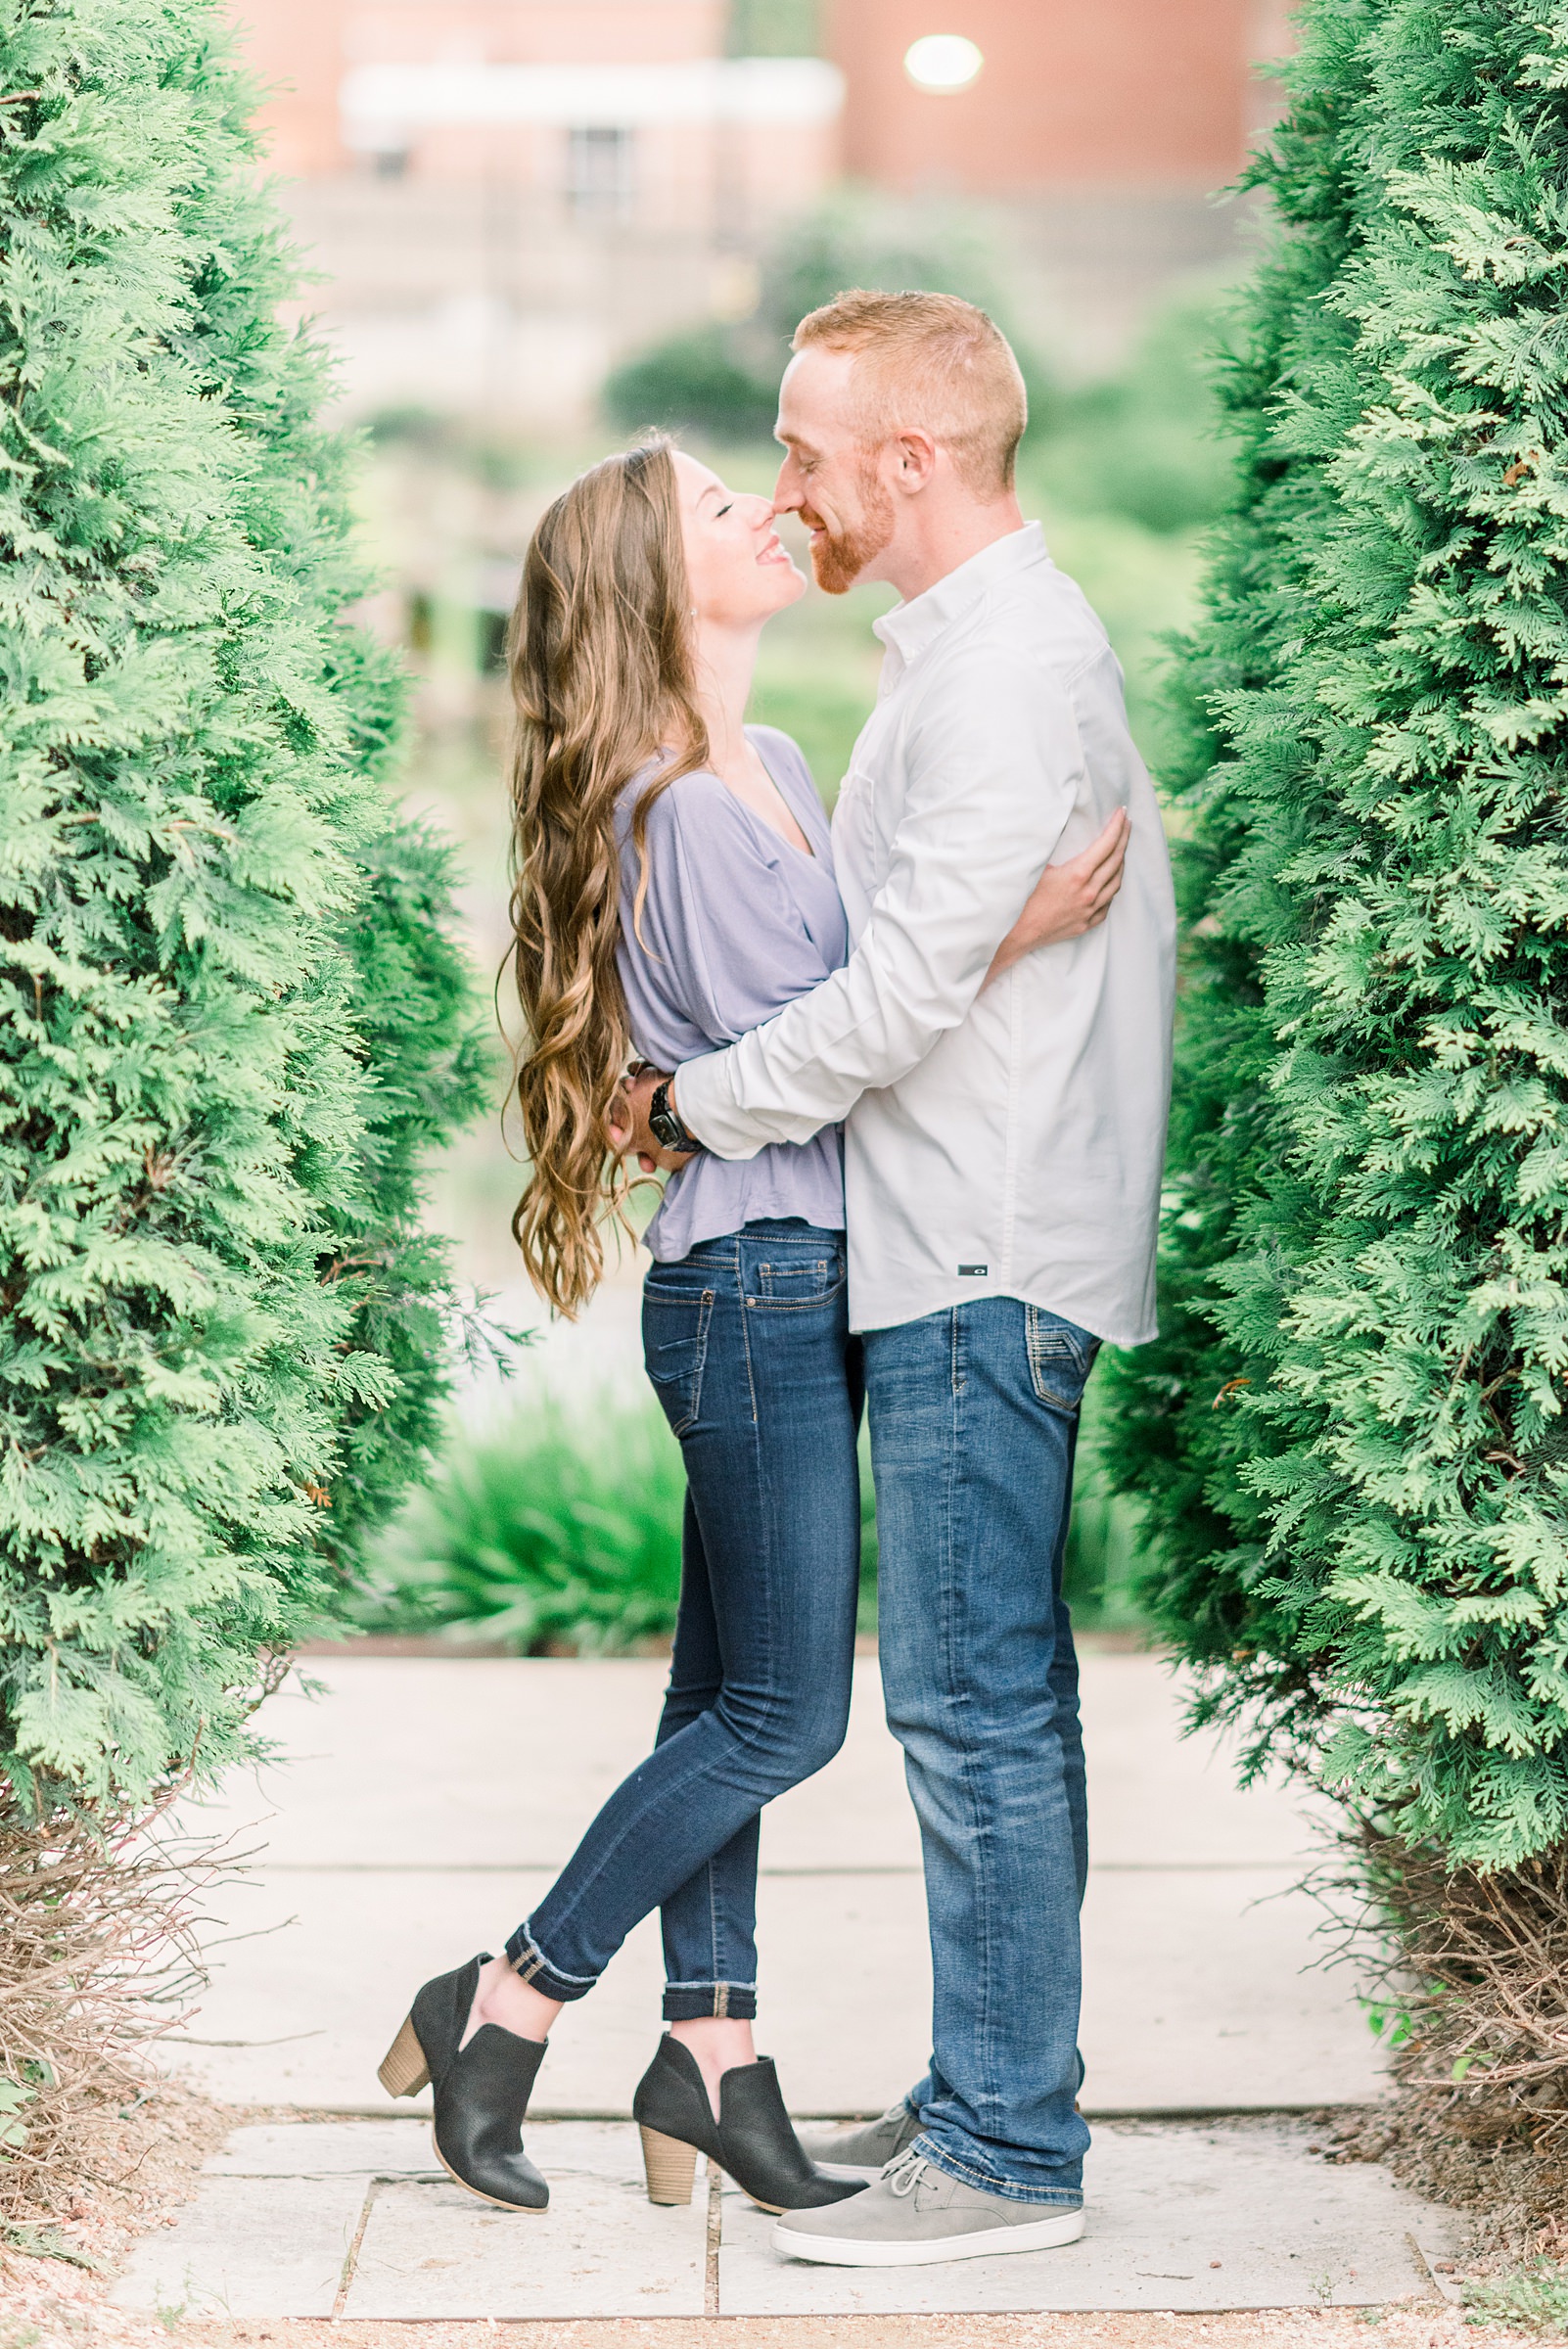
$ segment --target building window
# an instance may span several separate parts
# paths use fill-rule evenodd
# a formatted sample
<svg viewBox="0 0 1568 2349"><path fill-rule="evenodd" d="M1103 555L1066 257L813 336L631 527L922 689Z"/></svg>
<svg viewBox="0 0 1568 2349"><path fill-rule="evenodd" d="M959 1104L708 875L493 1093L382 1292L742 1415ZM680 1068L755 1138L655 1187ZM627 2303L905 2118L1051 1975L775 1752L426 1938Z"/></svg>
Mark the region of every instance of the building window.
<svg viewBox="0 0 1568 2349"><path fill-rule="evenodd" d="M567 197L569 210L576 218L596 221L619 220L629 216L633 191L632 160L632 133L626 128L592 126L569 131Z"/></svg>

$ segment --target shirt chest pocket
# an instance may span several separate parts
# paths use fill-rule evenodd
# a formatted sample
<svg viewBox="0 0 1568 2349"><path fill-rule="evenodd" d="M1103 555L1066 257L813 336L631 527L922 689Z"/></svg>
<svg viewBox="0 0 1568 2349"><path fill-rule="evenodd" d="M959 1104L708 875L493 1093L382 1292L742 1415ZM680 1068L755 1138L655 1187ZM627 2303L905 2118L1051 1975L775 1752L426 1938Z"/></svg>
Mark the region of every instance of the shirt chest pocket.
<svg viewBox="0 0 1568 2349"><path fill-rule="evenodd" d="M888 845L892 836L892 823L882 804L888 797L888 786L856 761L843 782L833 813L833 859L853 930L864 926L873 897L888 876Z"/></svg>

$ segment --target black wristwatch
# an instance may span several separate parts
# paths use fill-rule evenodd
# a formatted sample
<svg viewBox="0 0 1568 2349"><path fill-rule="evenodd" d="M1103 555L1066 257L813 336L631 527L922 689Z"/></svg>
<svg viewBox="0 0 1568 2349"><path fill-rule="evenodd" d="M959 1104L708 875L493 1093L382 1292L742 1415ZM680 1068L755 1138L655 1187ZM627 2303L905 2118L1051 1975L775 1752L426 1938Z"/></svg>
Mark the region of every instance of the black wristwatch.
<svg viewBox="0 0 1568 2349"><path fill-rule="evenodd" d="M664 1148L676 1153L696 1153L704 1147L682 1123L669 1097L670 1080L665 1079L656 1086L652 1096L648 1118L649 1128Z"/></svg>

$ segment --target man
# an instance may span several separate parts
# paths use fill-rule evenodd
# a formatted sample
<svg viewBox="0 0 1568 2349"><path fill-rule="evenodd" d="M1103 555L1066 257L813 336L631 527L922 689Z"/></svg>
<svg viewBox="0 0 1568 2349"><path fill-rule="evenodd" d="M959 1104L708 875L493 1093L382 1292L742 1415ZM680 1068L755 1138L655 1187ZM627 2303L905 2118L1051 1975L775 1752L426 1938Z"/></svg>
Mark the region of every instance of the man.
<svg viewBox="0 0 1568 2349"><path fill-rule="evenodd" d="M633 1087L632 1108L667 1147L704 1147L734 1159L845 1120L851 1325L862 1333L880 1536L880 1647L887 1705L922 1830L934 1971L931 2071L880 2124L816 2142L815 2154L877 2181L846 2202L781 2219L774 2245L793 2256L849 2265L899 2265L1057 2245L1083 2232L1079 1914L1086 1868L1084 1783L1074 1652L1061 1586L1079 1402L1099 1342L1135 1345L1155 1334L1153 1259L1169 1085L1175 915L1159 807L1126 724L1120 670L1097 619L1018 508L1012 469L1027 413L1014 354L984 312L945 296L849 293L802 322L780 394L778 508L801 512L823 587L887 580L904 600L875 626L887 649L878 705L857 743L833 822L837 872L856 943L848 966L731 1047ZM1074 855L1123 806L1129 817L1124 884L1103 923L1020 960L985 988L994 953L1049 860Z"/></svg>

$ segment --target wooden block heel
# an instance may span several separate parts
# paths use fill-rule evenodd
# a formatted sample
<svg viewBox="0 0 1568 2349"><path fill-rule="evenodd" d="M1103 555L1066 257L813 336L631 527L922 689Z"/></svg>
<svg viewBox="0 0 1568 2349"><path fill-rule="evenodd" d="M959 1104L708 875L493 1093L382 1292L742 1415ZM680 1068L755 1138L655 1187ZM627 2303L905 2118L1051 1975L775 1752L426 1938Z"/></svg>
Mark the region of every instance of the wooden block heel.
<svg viewBox="0 0 1568 2349"><path fill-rule="evenodd" d="M652 2203L666 2206L688 2205L692 2200L697 2153L695 2146L639 2124L648 2197Z"/></svg>
<svg viewBox="0 0 1568 2349"><path fill-rule="evenodd" d="M378 2068L378 2076L388 2095L396 2097L416 2095L429 2084L431 2076L428 2062L410 2014L403 2022L391 2048Z"/></svg>

